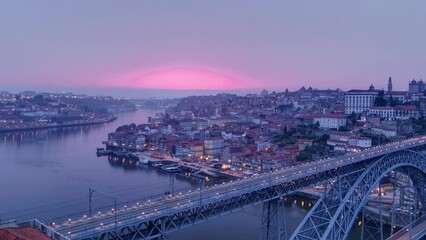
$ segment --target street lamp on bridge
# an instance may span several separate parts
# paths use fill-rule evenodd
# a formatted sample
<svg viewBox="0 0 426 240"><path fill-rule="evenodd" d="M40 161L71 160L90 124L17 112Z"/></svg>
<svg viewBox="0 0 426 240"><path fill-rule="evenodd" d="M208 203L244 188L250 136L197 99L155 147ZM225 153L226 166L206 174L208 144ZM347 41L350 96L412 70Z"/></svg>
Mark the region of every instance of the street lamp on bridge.
<svg viewBox="0 0 426 240"><path fill-rule="evenodd" d="M114 209L112 210L114 213L114 222L115 230L116 232L117 224L117 197L111 194L101 191L97 190L93 188L89 188L89 215L91 218L92 214L91 215L92 207L91 205L92 201L92 195L96 192L100 193L101 194L105 195L114 199Z"/></svg>

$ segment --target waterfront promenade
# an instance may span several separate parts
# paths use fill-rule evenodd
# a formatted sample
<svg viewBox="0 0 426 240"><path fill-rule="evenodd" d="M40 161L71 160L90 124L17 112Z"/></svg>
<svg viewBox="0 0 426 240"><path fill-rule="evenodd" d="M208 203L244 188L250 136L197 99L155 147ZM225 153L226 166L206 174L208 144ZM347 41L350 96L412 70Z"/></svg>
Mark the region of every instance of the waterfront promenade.
<svg viewBox="0 0 426 240"><path fill-rule="evenodd" d="M6 132L23 131L38 130L42 129L57 128L69 127L80 126L94 125L99 124L108 123L113 121L117 119L116 117L112 117L107 119L102 119L90 121L76 121L68 123L59 124L45 125L33 126L27 127L7 128L0 128L0 132Z"/></svg>

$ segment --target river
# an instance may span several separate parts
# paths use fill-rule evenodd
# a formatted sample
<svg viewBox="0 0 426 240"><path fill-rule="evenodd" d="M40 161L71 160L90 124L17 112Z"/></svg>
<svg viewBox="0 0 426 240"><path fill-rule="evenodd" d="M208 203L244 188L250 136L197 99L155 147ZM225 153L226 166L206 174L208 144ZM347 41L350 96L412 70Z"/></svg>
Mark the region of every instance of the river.
<svg viewBox="0 0 426 240"><path fill-rule="evenodd" d="M178 178L173 175L162 173L147 167L140 167L134 162L126 162L110 160L106 157L96 157L96 150L106 138L108 133L113 131L120 125L132 123L143 123L156 112L139 110L135 112L117 114L118 119L114 122L92 126L86 126L12 133L1 133L0 138L0 219L5 220L11 219L26 220L34 218L45 219L53 219L73 213L83 214L87 213L89 188L96 189L93 200L93 208L103 207L113 203L113 199L100 192L104 192L116 196L119 202L126 202L132 200L144 198L169 191L173 188L175 192L185 189L197 187L197 183L188 179ZM218 239L227 240L242 239L246 240L259 239L260 232L261 206L251 208L224 216L168 235L173 240L203 239L208 240ZM285 209L287 231L291 234L309 210L314 203L310 200L297 197L288 197L288 203ZM354 226L348 239L359 239L360 227Z"/></svg>

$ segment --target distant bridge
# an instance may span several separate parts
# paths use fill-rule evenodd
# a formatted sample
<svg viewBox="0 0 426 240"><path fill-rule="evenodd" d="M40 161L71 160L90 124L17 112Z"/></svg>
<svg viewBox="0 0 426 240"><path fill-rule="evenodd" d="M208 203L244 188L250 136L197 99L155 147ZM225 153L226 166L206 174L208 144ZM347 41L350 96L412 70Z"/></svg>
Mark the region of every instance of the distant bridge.
<svg viewBox="0 0 426 240"><path fill-rule="evenodd" d="M332 181L332 185L316 203L289 239L346 239L357 216L363 210L371 192L376 189L383 177L396 171L404 173L411 178L415 191L415 201L406 218L410 224L425 213L426 205L426 159L422 151L426 149L426 136L421 136L372 148L360 152L347 154L343 156L319 160L299 166L279 170L254 177L249 177L186 193L179 193L162 200L153 200L128 206L121 206L103 213L87 214L77 219L71 219L53 223L48 226L36 220L25 223L35 226L54 239L146 239L163 238L168 233L259 204L263 204L261 240L287 239L283 214L282 197L296 192L305 187ZM383 227L381 222L374 231L366 226L364 218L362 236L364 240L372 236L383 240ZM419 233L414 239L420 239L424 233Z"/></svg>

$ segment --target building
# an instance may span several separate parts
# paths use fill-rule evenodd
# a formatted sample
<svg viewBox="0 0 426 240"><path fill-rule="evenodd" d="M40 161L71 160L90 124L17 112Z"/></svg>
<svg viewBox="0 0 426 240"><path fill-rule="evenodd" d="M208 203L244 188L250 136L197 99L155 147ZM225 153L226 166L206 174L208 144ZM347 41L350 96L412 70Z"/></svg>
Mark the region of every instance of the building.
<svg viewBox="0 0 426 240"><path fill-rule="evenodd" d="M388 138L396 137L397 135L397 130L396 128L382 126L378 127L374 127L370 129L376 134L383 135Z"/></svg>
<svg viewBox="0 0 426 240"><path fill-rule="evenodd" d="M373 117L379 117L382 119L389 121L402 120L406 120L412 118L416 118L420 117L420 112L417 108L416 106L410 105L397 105L399 106L392 107L388 106L380 107L372 107L368 112L368 116Z"/></svg>
<svg viewBox="0 0 426 240"><path fill-rule="evenodd" d="M362 148L362 149L369 148L372 146L372 140L370 138L366 137L354 137L356 136L349 138L349 145L352 146L356 146Z"/></svg>
<svg viewBox="0 0 426 240"><path fill-rule="evenodd" d="M408 94L406 91L387 91L384 97L387 101L393 100L397 100L400 104L407 102L407 98Z"/></svg>
<svg viewBox="0 0 426 240"><path fill-rule="evenodd" d="M332 146L334 150L338 151L351 152L361 150L366 148L370 148L372 145L372 141L369 137L350 136L349 138L347 134L343 135L334 134L333 138L328 139L327 141L327 145Z"/></svg>
<svg viewBox="0 0 426 240"><path fill-rule="evenodd" d="M421 80L417 82L414 78L409 84L409 93L420 93L418 92L423 93L425 90L425 83Z"/></svg>
<svg viewBox="0 0 426 240"><path fill-rule="evenodd" d="M421 116L425 117L426 115L426 99L422 99L420 102L419 107L420 105L420 112Z"/></svg>
<svg viewBox="0 0 426 240"><path fill-rule="evenodd" d="M312 139L299 139L299 145L298 143L299 151L301 151L305 150L306 147L312 147L313 145L314 140Z"/></svg>
<svg viewBox="0 0 426 240"><path fill-rule="evenodd" d="M185 131L190 131L195 129L196 127L196 122L192 119L181 119L183 120L179 120L179 126Z"/></svg>
<svg viewBox="0 0 426 240"><path fill-rule="evenodd" d="M368 116L373 117L380 117L380 118L388 121L392 121L395 120L395 111L393 107L387 106L384 106L380 107L374 107L370 108L368 112Z"/></svg>
<svg viewBox="0 0 426 240"><path fill-rule="evenodd" d="M319 123L320 128L335 129L346 126L346 119L345 115L341 114L312 114L314 115L309 115L304 118L307 120L312 121L313 125Z"/></svg>
<svg viewBox="0 0 426 240"><path fill-rule="evenodd" d="M391 92L393 88L392 84L392 80L390 76L389 78L388 83L388 92Z"/></svg>
<svg viewBox="0 0 426 240"><path fill-rule="evenodd" d="M334 132L330 132L330 139L338 140L341 141L345 141L347 142L351 136L352 135L348 132L344 132L332 131Z"/></svg>
<svg viewBox="0 0 426 240"><path fill-rule="evenodd" d="M416 118L420 117L420 112L415 105L399 105L395 107L395 118L400 120L404 120L412 118Z"/></svg>
<svg viewBox="0 0 426 240"><path fill-rule="evenodd" d="M205 155L209 155L216 156L220 154L222 149L224 145L224 139L220 137L214 137L210 138L206 138L204 141L204 153Z"/></svg>
<svg viewBox="0 0 426 240"><path fill-rule="evenodd" d="M189 145L192 156L197 157L203 156L204 152L204 142L202 141L193 141L189 143Z"/></svg>
<svg viewBox="0 0 426 240"><path fill-rule="evenodd" d="M368 90L351 90L345 93L345 114L360 113L364 111L368 111L370 108L374 106L374 102L379 92L378 90L374 90L374 87L370 87L370 89Z"/></svg>

